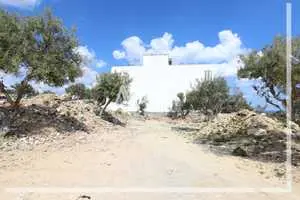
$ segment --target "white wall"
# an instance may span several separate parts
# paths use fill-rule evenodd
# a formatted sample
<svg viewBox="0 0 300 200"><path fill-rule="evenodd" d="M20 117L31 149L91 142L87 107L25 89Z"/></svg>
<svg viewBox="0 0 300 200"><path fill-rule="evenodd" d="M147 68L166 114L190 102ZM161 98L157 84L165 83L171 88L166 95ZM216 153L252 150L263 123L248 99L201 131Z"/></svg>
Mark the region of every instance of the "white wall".
<svg viewBox="0 0 300 200"><path fill-rule="evenodd" d="M113 67L111 72L127 72L133 80L130 88L131 96L128 106L121 106L124 109L131 111L135 111L138 109L136 102L144 96L147 96L149 103L147 107L147 112L167 112L172 104L172 100L176 99L177 92L185 92L191 88L191 84L195 83L195 80L204 78L205 70L211 70L213 75L216 74L217 67L220 68L220 65L203 64L199 65L168 65L168 55L149 55L144 57L145 66L131 66ZM109 108L114 109L120 106L114 105Z"/></svg>
<svg viewBox="0 0 300 200"><path fill-rule="evenodd" d="M157 55L145 54L143 57L143 66L146 67L157 68L169 66L168 65L169 58L168 55Z"/></svg>

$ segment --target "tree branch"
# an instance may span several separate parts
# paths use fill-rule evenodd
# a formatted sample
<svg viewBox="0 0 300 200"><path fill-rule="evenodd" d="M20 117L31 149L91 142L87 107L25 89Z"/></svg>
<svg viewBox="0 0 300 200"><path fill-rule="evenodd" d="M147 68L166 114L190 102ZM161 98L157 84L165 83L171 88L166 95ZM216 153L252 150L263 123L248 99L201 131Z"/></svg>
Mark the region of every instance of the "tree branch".
<svg viewBox="0 0 300 200"><path fill-rule="evenodd" d="M0 81L0 92L4 93L4 95L5 95L8 102L12 105L14 104L14 102L12 98L9 94L9 92L5 89L6 87L3 82L4 81Z"/></svg>

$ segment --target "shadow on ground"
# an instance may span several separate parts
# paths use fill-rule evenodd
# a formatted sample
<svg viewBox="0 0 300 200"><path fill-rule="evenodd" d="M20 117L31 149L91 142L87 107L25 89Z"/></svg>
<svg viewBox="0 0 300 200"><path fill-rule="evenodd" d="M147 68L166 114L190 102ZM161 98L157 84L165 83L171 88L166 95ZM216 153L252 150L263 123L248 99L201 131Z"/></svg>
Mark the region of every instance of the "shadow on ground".
<svg viewBox="0 0 300 200"><path fill-rule="evenodd" d="M104 112L103 117L102 115L102 119L115 125L118 125L124 127L126 126L126 123L122 122L122 121L112 114L108 112Z"/></svg>
<svg viewBox="0 0 300 200"><path fill-rule="evenodd" d="M19 136L26 135L39 134L43 128L53 128L57 131L63 133L65 132L80 131L78 130L87 132L88 130L85 124L73 117L58 113L56 109L47 106L37 105L33 105L22 107L16 108L4 107L0 107L0 128L3 136Z"/></svg>
<svg viewBox="0 0 300 200"><path fill-rule="evenodd" d="M179 132L191 132L200 131L200 128L196 128L186 127L177 127L179 126L175 127L175 126L170 128L173 130Z"/></svg>

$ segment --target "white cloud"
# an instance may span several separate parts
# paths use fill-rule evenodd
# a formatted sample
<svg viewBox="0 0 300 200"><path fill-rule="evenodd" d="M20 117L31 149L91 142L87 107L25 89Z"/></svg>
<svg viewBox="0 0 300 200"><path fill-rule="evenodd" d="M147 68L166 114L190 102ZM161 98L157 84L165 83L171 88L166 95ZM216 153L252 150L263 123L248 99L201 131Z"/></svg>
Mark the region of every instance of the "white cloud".
<svg viewBox="0 0 300 200"><path fill-rule="evenodd" d="M116 59L124 59L126 57L125 52L122 52L118 50L114 50L116 51L113 51L113 57Z"/></svg>
<svg viewBox="0 0 300 200"><path fill-rule="evenodd" d="M244 53L248 52L248 49L244 48L240 39L238 35L230 30L225 30L218 33L219 43L214 46L206 46L199 41L194 41L186 43L184 46L174 46L175 39L174 41L172 34L168 33L164 33L162 37L155 38L151 40L149 44L145 44L139 37L135 36L130 37L126 39L121 43L122 49L116 50L112 53L115 59L124 59L131 63L140 63L142 55L145 53L169 53L172 58L174 63L230 63L235 62L237 56Z"/></svg>
<svg viewBox="0 0 300 200"><path fill-rule="evenodd" d="M121 44L123 48L123 50L116 50L113 52L113 56L117 59L125 59L129 61L131 63L135 63L139 62L142 56L145 52L146 50L144 46L143 42L140 38L136 36L132 36L124 40Z"/></svg>
<svg viewBox="0 0 300 200"><path fill-rule="evenodd" d="M82 83L86 85L86 86L90 88L91 87L95 84L96 80L96 78L97 74L99 73L87 66L82 66L83 76L82 76L78 78L77 78L75 82L78 83Z"/></svg>
<svg viewBox="0 0 300 200"><path fill-rule="evenodd" d="M248 50L242 47L242 43L240 39L237 34L233 34L230 30L221 31L218 35L219 37L219 44L212 46L206 46L199 41L191 42L182 47L174 47L171 52L171 56L174 57L174 60L180 63L187 63L185 62L193 63L197 63L201 62L208 63L212 63L229 62L234 59L240 54L248 52L246 51Z"/></svg>
<svg viewBox="0 0 300 200"><path fill-rule="evenodd" d="M100 68L107 65L108 64L104 61L100 59L98 59L94 51L90 49L86 46L80 46L74 51L76 51L80 54L82 58L82 62L81 67L83 72L83 76L76 79L76 83L83 83L88 87L92 87L95 83L98 72L93 69L93 67Z"/></svg>
<svg viewBox="0 0 300 200"><path fill-rule="evenodd" d="M168 52L172 47L174 43L174 40L172 34L166 33L164 33L164 35L162 37L151 40L150 45L151 49L148 49L148 51L153 51L154 53L158 51L164 52Z"/></svg>
<svg viewBox="0 0 300 200"><path fill-rule="evenodd" d="M79 46L75 51L79 53L81 55L82 59L82 65L85 65L94 66L99 68L107 65L107 63L105 61L98 59L94 51L87 48L89 47L86 46Z"/></svg>
<svg viewBox="0 0 300 200"><path fill-rule="evenodd" d="M10 6L25 8L32 8L38 5L41 1L42 0L0 0L0 4L2 4Z"/></svg>

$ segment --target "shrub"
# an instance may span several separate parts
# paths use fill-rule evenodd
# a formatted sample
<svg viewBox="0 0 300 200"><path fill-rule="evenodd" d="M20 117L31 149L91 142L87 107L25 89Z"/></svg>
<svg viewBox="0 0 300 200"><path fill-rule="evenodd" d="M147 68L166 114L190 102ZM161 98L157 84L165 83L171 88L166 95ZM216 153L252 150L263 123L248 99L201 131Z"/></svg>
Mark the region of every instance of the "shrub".
<svg viewBox="0 0 300 200"><path fill-rule="evenodd" d="M191 91L187 93L186 98L187 103L192 106L193 110L197 110L202 112L203 114L208 115L214 115L218 113L223 112L222 111L227 100L229 96L229 87L228 87L225 79L220 77L218 77L211 80L208 80L201 82L198 80L196 80L196 84L192 89Z"/></svg>
<svg viewBox="0 0 300 200"><path fill-rule="evenodd" d="M145 96L143 97L142 98L142 99L137 100L138 109L138 113L143 116L145 115L145 110L147 107L147 105L149 102L146 96Z"/></svg>
<svg viewBox="0 0 300 200"><path fill-rule="evenodd" d="M86 99L86 98L88 99L90 95L89 94L89 89L86 88L84 84L80 83L78 83L73 85L72 85L65 89L66 93L71 94L69 95L75 96L79 99Z"/></svg>
<svg viewBox="0 0 300 200"><path fill-rule="evenodd" d="M184 96L184 93L178 93L177 96L178 100L172 102L172 107L168 115L169 117L176 118L180 117L185 118L190 112L190 110L200 111L202 113L207 116L214 116L219 113L223 112L228 113L232 112L236 112L242 109L251 109L241 92L231 95L229 93L229 88L225 79L221 77L218 77L211 80L206 80L201 82L198 80L196 80L196 84Z"/></svg>
<svg viewBox="0 0 300 200"><path fill-rule="evenodd" d="M182 118L184 119L189 113L191 108L191 104L188 102L187 101L185 96L183 92L177 94L177 96L178 100L176 102L175 99L172 103L172 106L170 112L169 110L168 116L172 118Z"/></svg>
<svg viewBox="0 0 300 200"><path fill-rule="evenodd" d="M247 102L245 98L244 98L242 93L240 93L238 94L228 96L227 100L226 100L224 105L223 106L222 112L225 113L229 113L236 112L242 109L244 109L253 110Z"/></svg>

